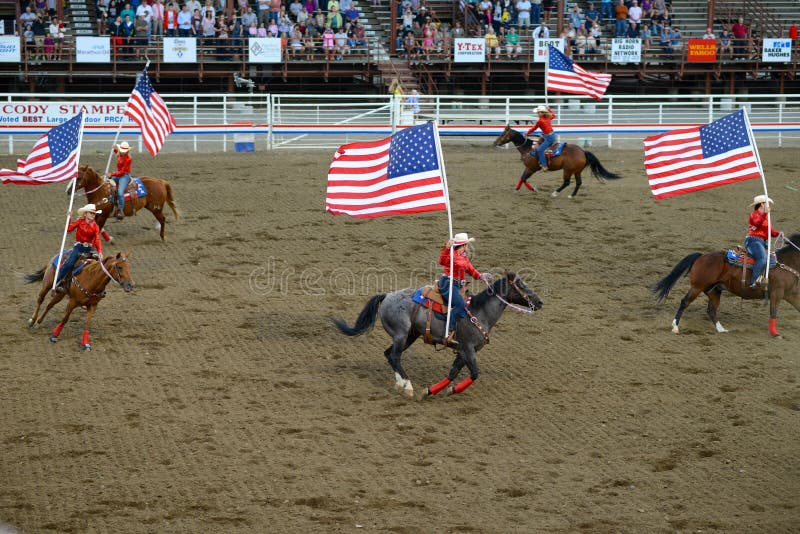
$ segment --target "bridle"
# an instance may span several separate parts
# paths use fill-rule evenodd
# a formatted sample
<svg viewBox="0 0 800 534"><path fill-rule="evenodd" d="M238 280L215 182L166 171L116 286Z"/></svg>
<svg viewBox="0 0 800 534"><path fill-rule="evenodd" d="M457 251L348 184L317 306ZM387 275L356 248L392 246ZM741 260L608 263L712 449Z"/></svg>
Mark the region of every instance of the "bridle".
<svg viewBox="0 0 800 534"><path fill-rule="evenodd" d="M528 295L520 289L517 283L520 279L518 275L512 280L505 279L511 286L523 299L527 304L529 308L524 308L515 304L510 302L495 292L493 286L486 282L487 286L487 292L498 299L513 310L523 313L532 314L535 312L535 306Z"/></svg>
<svg viewBox="0 0 800 534"><path fill-rule="evenodd" d="M112 281L118 285L121 286L122 271L119 263L127 261L127 258L123 257L122 258L113 262L113 266L117 275L116 279L106 268L103 261L99 262L101 268L104 273ZM133 283L132 279L131 281L132 285Z"/></svg>

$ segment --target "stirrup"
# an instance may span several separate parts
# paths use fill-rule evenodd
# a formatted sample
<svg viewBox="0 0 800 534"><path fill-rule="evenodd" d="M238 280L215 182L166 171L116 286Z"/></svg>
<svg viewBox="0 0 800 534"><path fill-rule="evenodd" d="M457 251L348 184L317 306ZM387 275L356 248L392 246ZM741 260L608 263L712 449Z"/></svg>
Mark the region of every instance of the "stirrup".
<svg viewBox="0 0 800 534"><path fill-rule="evenodd" d="M458 341L454 339L455 334L455 330L451 330L448 334L443 343L445 347L457 348L459 347L459 343Z"/></svg>

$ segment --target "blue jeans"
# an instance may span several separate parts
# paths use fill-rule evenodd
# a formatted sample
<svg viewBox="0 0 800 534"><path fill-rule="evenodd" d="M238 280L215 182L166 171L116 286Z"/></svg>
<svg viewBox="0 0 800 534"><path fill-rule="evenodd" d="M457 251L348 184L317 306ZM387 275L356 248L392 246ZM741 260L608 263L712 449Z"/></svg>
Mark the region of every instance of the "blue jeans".
<svg viewBox="0 0 800 534"><path fill-rule="evenodd" d="M458 320L466 316L466 305L460 293L460 287L459 282L454 280L453 286L452 305L448 330L454 331ZM449 297L450 277L443 274L438 283L439 292L442 296L446 306Z"/></svg>
<svg viewBox="0 0 800 534"><path fill-rule="evenodd" d="M540 24L541 16L541 4L531 4L530 19L532 26L537 26Z"/></svg>
<svg viewBox="0 0 800 534"><path fill-rule="evenodd" d="M605 19L613 19L615 15L614 15L611 4L610 2L606 3L604 2L600 4L600 20Z"/></svg>
<svg viewBox="0 0 800 534"><path fill-rule="evenodd" d="M547 166L547 163L545 155L545 150L552 144L556 142L556 136L555 132L550 134L545 134L541 143L537 151L540 166L543 167Z"/></svg>
<svg viewBox="0 0 800 534"><path fill-rule="evenodd" d="M114 178L117 183L117 198L120 209L124 209L124 198L125 192L131 180L130 174L124 174L124 175Z"/></svg>
<svg viewBox="0 0 800 534"><path fill-rule="evenodd" d="M745 240L745 247L749 255L753 258L755 262L752 269L751 280L751 285L755 284L758 277L762 275L766 266L767 262L766 244L765 240L751 236L747 236Z"/></svg>
<svg viewBox="0 0 800 534"><path fill-rule="evenodd" d="M60 268L58 278L56 281L56 285L62 281L66 274L71 272L79 256L84 253L88 253L92 251L92 247L87 247L78 243L76 243L73 248L63 266Z"/></svg>
<svg viewBox="0 0 800 534"><path fill-rule="evenodd" d="M615 37L625 37L628 27L628 23L627 19L616 19L615 28Z"/></svg>

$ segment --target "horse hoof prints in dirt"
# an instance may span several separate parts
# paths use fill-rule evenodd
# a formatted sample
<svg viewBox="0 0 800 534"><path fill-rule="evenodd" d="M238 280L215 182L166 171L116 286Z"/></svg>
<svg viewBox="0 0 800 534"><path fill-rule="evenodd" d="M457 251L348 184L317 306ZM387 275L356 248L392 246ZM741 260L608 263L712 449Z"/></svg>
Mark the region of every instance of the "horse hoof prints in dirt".
<svg viewBox="0 0 800 534"><path fill-rule="evenodd" d="M563 171L563 182L561 186L551 193L551 197L556 197L559 193L570 185L573 176L577 184L568 198L575 198L582 184L582 172L588 165L594 177L601 181L608 179L617 179L621 176L606 170L595 155L574 144L565 143L561 153L549 159L548 169L552 171L559 169ZM516 187L517 191L524 185L530 190L537 192L536 188L527 182L528 178L537 170L541 169L537 156L531 154L542 140L541 135L526 139L524 135L507 125L504 130L494 141L494 146L500 146L512 142L520 153L525 168ZM551 146L557 147L558 143Z"/></svg>
<svg viewBox="0 0 800 534"><path fill-rule="evenodd" d="M489 342L489 333L508 306L522 306L524 310L530 312L541 309L542 302L520 277L510 271L489 286L483 291L471 297L468 316L459 320L456 330L457 352L448 376L439 382L425 389L422 398L434 395L446 389L448 393L462 393L480 376L475 354ZM415 396L413 386L401 363L402 353L428 330L433 339L444 339L445 321L434 316L428 323L428 310L413 300L415 289L403 289L392 293L375 295L366 303L352 327L343 320L334 318L333 323L340 332L349 336L358 336L372 329L378 315L384 329L392 339L392 344L383 352L395 375L395 389L409 397ZM454 386L450 386L465 366L469 369L470 376Z"/></svg>

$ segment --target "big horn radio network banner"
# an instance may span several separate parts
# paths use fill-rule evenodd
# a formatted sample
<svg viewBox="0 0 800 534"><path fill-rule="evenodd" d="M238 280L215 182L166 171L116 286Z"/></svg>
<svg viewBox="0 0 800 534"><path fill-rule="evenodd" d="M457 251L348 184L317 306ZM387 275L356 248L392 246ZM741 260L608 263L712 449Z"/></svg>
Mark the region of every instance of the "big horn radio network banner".
<svg viewBox="0 0 800 534"><path fill-rule="evenodd" d="M717 58L717 42L713 39L691 38L687 40L687 62L716 62Z"/></svg>

